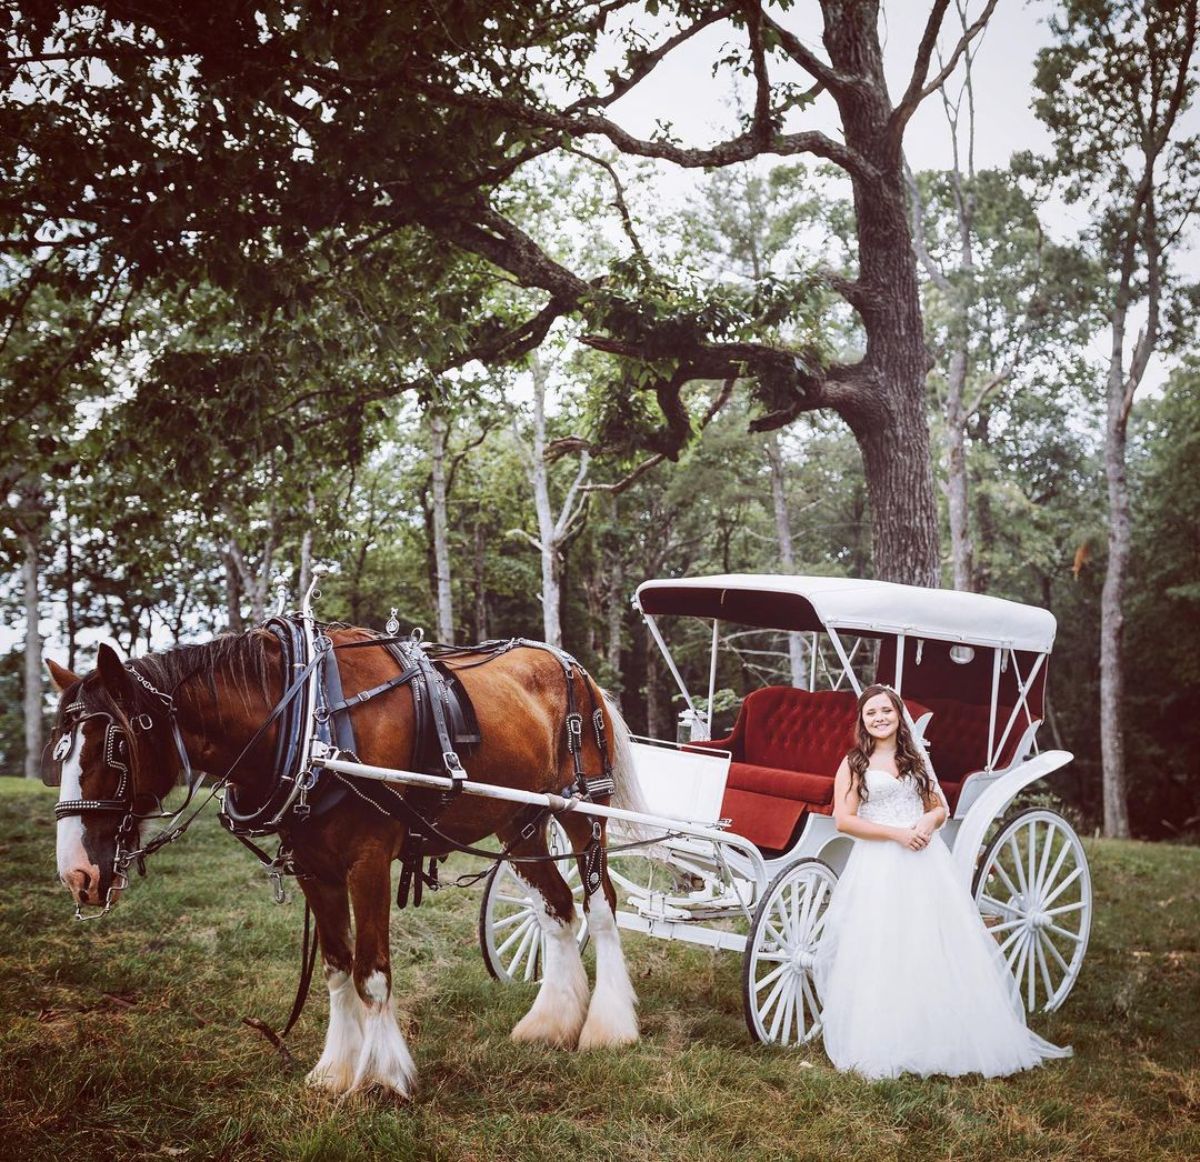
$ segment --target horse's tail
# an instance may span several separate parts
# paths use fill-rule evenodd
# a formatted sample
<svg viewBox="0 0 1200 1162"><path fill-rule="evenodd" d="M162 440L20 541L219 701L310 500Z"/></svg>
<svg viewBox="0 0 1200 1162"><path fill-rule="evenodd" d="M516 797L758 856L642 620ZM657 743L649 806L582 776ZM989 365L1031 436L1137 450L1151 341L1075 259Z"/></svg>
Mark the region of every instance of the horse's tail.
<svg viewBox="0 0 1200 1162"><path fill-rule="evenodd" d="M612 775L615 786L610 805L618 808L643 814L649 813L638 779L630 732L614 698L604 691L600 691L603 700L612 741ZM645 829L636 824L625 821L618 822L614 820L618 834L627 840L648 838Z"/></svg>

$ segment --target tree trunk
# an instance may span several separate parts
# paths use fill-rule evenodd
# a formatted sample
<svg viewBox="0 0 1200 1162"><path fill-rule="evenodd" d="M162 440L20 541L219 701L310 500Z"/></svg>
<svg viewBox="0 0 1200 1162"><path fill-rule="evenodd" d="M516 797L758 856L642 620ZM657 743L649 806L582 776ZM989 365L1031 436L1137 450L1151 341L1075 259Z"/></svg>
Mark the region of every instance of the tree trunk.
<svg viewBox="0 0 1200 1162"><path fill-rule="evenodd" d="M867 336L866 351L851 391L831 402L853 430L862 454L872 514L874 567L879 580L937 587L940 573L937 510L934 493L925 386L929 362L924 340L919 288L908 213L900 131L890 124L892 111L876 27L877 4L849 5L824 0L825 28L823 37L833 68L868 83L838 88L835 93L847 146L872 164L851 174L858 247L858 276L854 297Z"/></svg>
<svg viewBox="0 0 1200 1162"><path fill-rule="evenodd" d="M608 571L607 602L605 611L606 629L605 659L607 664L609 689L615 696L623 690L621 659L624 617L628 601L624 592L625 578L620 539L615 535L608 554L609 564ZM617 530L619 517L619 501L615 494L610 499L609 523L613 530Z"/></svg>
<svg viewBox="0 0 1200 1162"><path fill-rule="evenodd" d="M865 423L858 419L851 423L862 453L869 501L872 509L873 555L877 579L937 588L939 581L936 511L934 503L928 432L923 411L915 412L910 406L896 407L887 422ZM898 447L923 448L920 456L896 454Z"/></svg>
<svg viewBox="0 0 1200 1162"><path fill-rule="evenodd" d="M1126 469L1127 414L1123 404L1124 387L1121 363L1115 360L1109 374L1108 409L1105 452L1105 469L1109 507L1108 554L1101 600L1100 682L1100 735L1103 776L1103 820L1105 836L1123 838L1130 836L1127 801L1124 740L1122 724L1123 688L1123 602L1130 547L1130 505ZM1114 326L1114 333L1123 329L1123 325Z"/></svg>
<svg viewBox="0 0 1200 1162"><path fill-rule="evenodd" d="M43 704L42 651L39 627L39 597L38 538L34 532L27 531L22 534L24 553L21 574L25 620L24 676L24 695L23 704L25 746L24 773L26 778L39 779L43 738Z"/></svg>
<svg viewBox="0 0 1200 1162"><path fill-rule="evenodd" d="M435 571L435 597L437 613L437 632L439 641L450 643L454 641L454 621L449 544L447 483L445 459L449 426L445 414L435 405L430 412L432 490L432 522Z"/></svg>
<svg viewBox="0 0 1200 1162"><path fill-rule="evenodd" d="M301 539L299 559L298 586L300 596L307 592L312 578L313 560L314 525L317 510L315 494L309 490L305 507L306 525Z"/></svg>
<svg viewBox="0 0 1200 1162"><path fill-rule="evenodd" d="M966 461L966 419L963 400L967 367L965 336L956 341L949 368L947 397L945 406L947 493L953 585L956 590L971 591L973 582L973 556L970 532L967 466Z"/></svg>
<svg viewBox="0 0 1200 1162"><path fill-rule="evenodd" d="M241 583L240 574L231 551L228 547L222 556L224 566L227 628L230 633L243 633L244 623L241 611Z"/></svg>
<svg viewBox="0 0 1200 1162"><path fill-rule="evenodd" d="M542 584L540 598L543 611L543 638L549 644L561 648L562 638L560 615L560 575L555 521L551 508L547 465L545 460L546 438L545 398L548 373L540 359L533 360L533 446L531 473L538 532Z"/></svg>
<svg viewBox="0 0 1200 1162"><path fill-rule="evenodd" d="M768 434L766 452L770 468L775 523L781 566L786 573L795 573L796 569L792 537L788 514L783 460L777 431ZM796 632L788 632L789 662L792 686L805 690L808 685L808 676L805 661L803 634Z"/></svg>
<svg viewBox="0 0 1200 1162"><path fill-rule="evenodd" d="M71 511L69 505L65 505L64 540L65 562L63 588L67 635L67 654L66 669L75 673L76 665L78 615L75 588L75 567Z"/></svg>
<svg viewBox="0 0 1200 1162"><path fill-rule="evenodd" d="M474 566L475 588L475 635L477 641L485 641L488 637L488 621L486 575L485 565L486 561L486 544L481 513L477 513L474 529Z"/></svg>

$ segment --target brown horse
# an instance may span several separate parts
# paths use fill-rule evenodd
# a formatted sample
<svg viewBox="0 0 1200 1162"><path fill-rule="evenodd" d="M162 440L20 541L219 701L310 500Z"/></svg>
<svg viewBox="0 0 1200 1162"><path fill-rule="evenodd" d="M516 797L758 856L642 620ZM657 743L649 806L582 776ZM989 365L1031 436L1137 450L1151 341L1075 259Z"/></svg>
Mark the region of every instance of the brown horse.
<svg viewBox="0 0 1200 1162"><path fill-rule="evenodd" d="M282 650L274 635L260 629L143 657L124 666L112 648L101 646L95 671L81 677L50 661L48 667L61 694L53 756L61 782L57 844L58 872L79 907L110 906L125 886L123 851L136 850L180 773L189 764L233 788L239 804L256 803L269 794L262 772L271 770L279 721L269 719L286 684ZM393 1011L388 933L391 901L391 866L404 849L406 825L352 792L332 809L289 820L277 829L301 876L300 883L315 917L330 1000L330 1017L323 1053L307 1079L337 1094L377 1086L407 1098L414 1088L415 1068ZM639 1037L634 1000L614 920L616 896L601 859L601 890L584 899L596 952L596 986L591 995L573 932L576 917L572 893L554 861L515 864L540 903L539 916L545 939L544 977L535 1002L511 1034L517 1040L581 1049L632 1043ZM482 741L463 762L471 780L560 795L577 774L564 727L568 706L562 655L519 644L478 665L448 663L473 703ZM438 816L437 831L458 843L473 843L495 833L515 857L547 854L546 828L527 808L461 793ZM361 762L404 770L414 758L414 696L401 685L350 710ZM626 730L617 713L585 672L574 669L584 708L600 707L605 730L582 732L582 758L593 770L603 764L602 741L612 768L615 805L638 806ZM382 648L343 648L372 637L368 630L327 630L338 656L345 695L371 690L399 674L398 662ZM560 820L581 863L595 837L592 818L565 812ZM427 855L445 854L437 837L424 841Z"/></svg>

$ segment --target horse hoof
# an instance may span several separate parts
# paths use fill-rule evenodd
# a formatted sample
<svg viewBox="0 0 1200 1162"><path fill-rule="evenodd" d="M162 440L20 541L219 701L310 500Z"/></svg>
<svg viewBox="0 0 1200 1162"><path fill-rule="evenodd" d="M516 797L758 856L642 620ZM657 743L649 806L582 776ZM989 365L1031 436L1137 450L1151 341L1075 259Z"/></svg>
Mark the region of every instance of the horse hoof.
<svg viewBox="0 0 1200 1162"><path fill-rule="evenodd" d="M323 1090L333 1095L340 1095L349 1091L352 1079L349 1073L339 1077L334 1071L319 1067L315 1067L305 1077L306 1084L315 1089Z"/></svg>
<svg viewBox="0 0 1200 1162"><path fill-rule="evenodd" d="M590 1022L583 1030L579 1038L578 1047L579 1051L614 1048L633 1045L639 1042L640 1036L636 1023L631 1027L617 1027Z"/></svg>
<svg viewBox="0 0 1200 1162"><path fill-rule="evenodd" d="M541 1044L549 1047L570 1050L575 1048L579 1035L578 1026L568 1026L539 1014L529 1013L512 1029L510 1040L519 1043Z"/></svg>

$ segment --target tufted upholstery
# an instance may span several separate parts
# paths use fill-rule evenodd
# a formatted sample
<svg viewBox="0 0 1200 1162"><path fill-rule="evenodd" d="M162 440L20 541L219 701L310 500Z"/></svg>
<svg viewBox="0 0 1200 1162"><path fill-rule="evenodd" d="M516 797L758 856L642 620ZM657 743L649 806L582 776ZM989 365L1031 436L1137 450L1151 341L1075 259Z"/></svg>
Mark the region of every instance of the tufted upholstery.
<svg viewBox="0 0 1200 1162"><path fill-rule="evenodd" d="M949 699L926 699L926 705L934 713L926 732L931 762L953 810L963 783L969 775L984 768L987 756L990 709L988 705L976 705ZM996 766L1001 769L1011 761L1026 724L1023 716L1014 724ZM997 707L997 732L1001 733L1011 713L1012 707Z"/></svg>
<svg viewBox="0 0 1200 1162"><path fill-rule="evenodd" d="M789 687L767 687L751 692L745 699L731 735L706 745L729 750L733 755L721 814L732 820L732 830L766 849L781 851L790 848L805 812L831 814L835 771L853 743L857 696L851 691L810 692ZM926 708L910 701L906 702L914 718L926 712Z"/></svg>

